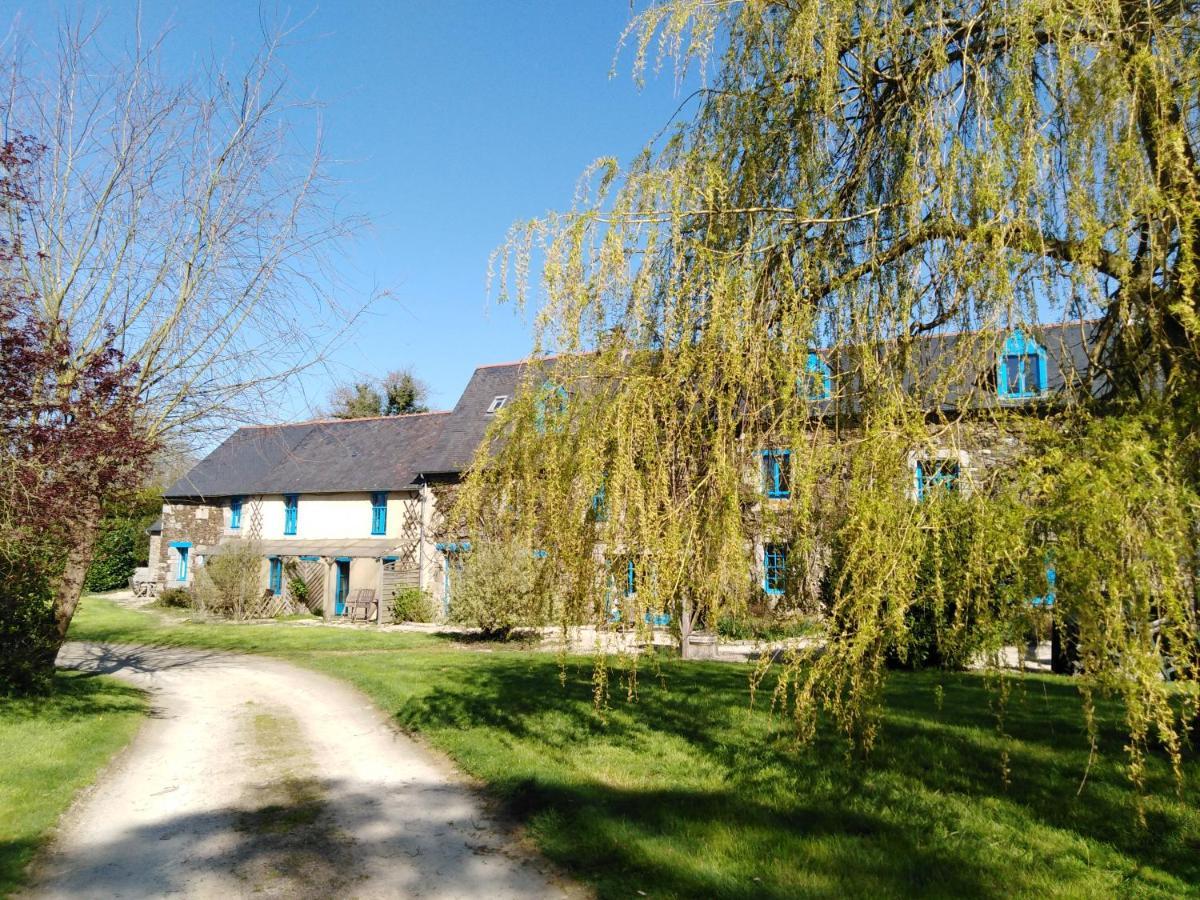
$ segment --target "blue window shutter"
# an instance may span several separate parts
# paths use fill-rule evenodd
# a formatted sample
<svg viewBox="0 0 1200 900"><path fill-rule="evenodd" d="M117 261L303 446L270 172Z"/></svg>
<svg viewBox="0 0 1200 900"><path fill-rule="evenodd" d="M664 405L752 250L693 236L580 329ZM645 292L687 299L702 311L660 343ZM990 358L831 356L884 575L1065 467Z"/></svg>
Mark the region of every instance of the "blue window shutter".
<svg viewBox="0 0 1200 900"><path fill-rule="evenodd" d="M385 535L387 530L387 508L388 492L377 492L372 494L372 520L371 535Z"/></svg>
<svg viewBox="0 0 1200 900"><path fill-rule="evenodd" d="M239 496L235 496L230 499L230 530L240 530L241 522L243 498Z"/></svg>
<svg viewBox="0 0 1200 900"><path fill-rule="evenodd" d="M297 534L298 514L298 494L289 494L284 497L285 514L284 529L284 535L293 536Z"/></svg>

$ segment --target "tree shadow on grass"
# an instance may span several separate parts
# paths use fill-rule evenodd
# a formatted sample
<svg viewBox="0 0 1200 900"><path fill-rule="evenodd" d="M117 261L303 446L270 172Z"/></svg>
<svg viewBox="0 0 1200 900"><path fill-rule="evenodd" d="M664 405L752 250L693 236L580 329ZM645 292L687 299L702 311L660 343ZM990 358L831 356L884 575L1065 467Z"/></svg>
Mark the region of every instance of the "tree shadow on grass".
<svg viewBox="0 0 1200 900"><path fill-rule="evenodd" d="M1199 765L1191 756L1183 796L1176 798L1165 760L1150 760L1150 786L1166 799L1147 806L1147 827L1136 824L1136 796L1125 773L1117 707L1101 703L1101 758L1090 767L1078 691L1062 678L1030 679L1009 697L1001 737L985 680L973 674L895 673L890 686L881 742L869 756L856 756L826 729L813 743L798 747L785 726L750 711L746 669L720 665L668 664L661 669L667 689L643 672L638 704L615 701L603 721L592 706L592 667L573 660L562 671L554 660L502 655L466 667L396 712L401 724L419 730L482 728L500 732L513 753L486 778L512 816L530 823L550 855L616 895L642 889L684 896L785 896L811 892L891 894L986 895L1019 890L1028 855L1045 871L1055 871L1054 849L1040 847L1029 833L1048 826L1065 849L1081 838L1110 846L1134 862L1190 883L1200 883ZM815 880L725 883L709 847L738 867L737 859L771 860L786 853ZM697 769L716 767L711 789L672 789L663 759L692 753ZM995 825L1012 846L996 848L996 835L979 833ZM934 834L960 835L953 841L931 839ZM1086 770L1088 784L1076 796Z"/></svg>
<svg viewBox="0 0 1200 900"><path fill-rule="evenodd" d="M67 672L56 672L51 693L17 699L4 697L0 719L12 722L35 719L46 724L77 719L84 716L97 717L116 712L133 712L144 708L144 693L138 688L109 679L97 679L92 676L99 673Z"/></svg>

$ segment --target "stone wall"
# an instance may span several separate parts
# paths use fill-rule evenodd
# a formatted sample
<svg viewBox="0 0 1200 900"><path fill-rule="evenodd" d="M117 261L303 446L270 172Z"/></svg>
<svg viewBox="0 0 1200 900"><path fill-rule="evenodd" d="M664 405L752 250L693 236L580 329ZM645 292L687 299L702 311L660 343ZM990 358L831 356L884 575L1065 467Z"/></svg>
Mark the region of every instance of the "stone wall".
<svg viewBox="0 0 1200 900"><path fill-rule="evenodd" d="M171 546L171 542L190 542L193 546L189 569L187 586L193 582L196 565L194 555L198 546L215 547L219 542L224 529L224 508L220 504L173 500L164 502L162 513L162 533L157 560L151 558L150 563L159 584L168 587L180 585L175 578L174 557Z"/></svg>

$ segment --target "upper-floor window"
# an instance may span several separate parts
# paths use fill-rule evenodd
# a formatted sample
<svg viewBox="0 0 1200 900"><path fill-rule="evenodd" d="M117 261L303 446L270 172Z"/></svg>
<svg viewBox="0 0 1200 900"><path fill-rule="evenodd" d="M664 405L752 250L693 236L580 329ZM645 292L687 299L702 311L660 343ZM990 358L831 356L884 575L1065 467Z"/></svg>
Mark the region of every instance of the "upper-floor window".
<svg viewBox="0 0 1200 900"><path fill-rule="evenodd" d="M809 401L821 401L830 399L832 392L832 373L829 365L815 352L810 351L807 358L805 369L800 378L800 391L803 398Z"/></svg>
<svg viewBox="0 0 1200 900"><path fill-rule="evenodd" d="M387 502L388 496L387 492L376 492L371 495L372 508L371 529L371 535L385 535L387 530Z"/></svg>
<svg viewBox="0 0 1200 900"><path fill-rule="evenodd" d="M230 530L238 530L241 526L243 498L239 496L235 496L230 499Z"/></svg>
<svg viewBox="0 0 1200 900"><path fill-rule="evenodd" d="M786 498L790 496L790 450L771 449L762 451L762 468L764 491L768 498Z"/></svg>
<svg viewBox="0 0 1200 900"><path fill-rule="evenodd" d="M548 381L542 385L541 394L535 403L536 425L539 432L545 432L548 427L557 427L561 425L561 420L566 412L569 398L569 394L563 386Z"/></svg>
<svg viewBox="0 0 1200 900"><path fill-rule="evenodd" d="M288 494L284 496L284 535L293 536L297 534L298 509L299 494Z"/></svg>
<svg viewBox="0 0 1200 900"><path fill-rule="evenodd" d="M1008 337L998 361L997 370L997 393L1000 398L1018 399L1038 396L1046 390L1046 351L1035 340L1026 337L1020 330Z"/></svg>
<svg viewBox="0 0 1200 900"><path fill-rule="evenodd" d="M493 400L488 407L486 411L489 414L494 414L504 407L509 399L507 395L497 395Z"/></svg>
<svg viewBox="0 0 1200 900"><path fill-rule="evenodd" d="M590 503L589 514L593 522L601 523L607 520L608 513L606 493L606 483L603 478L597 490L593 496Z"/></svg>
<svg viewBox="0 0 1200 900"><path fill-rule="evenodd" d="M915 490L917 501L923 500L936 491L954 492L958 490L961 470L959 461L952 459L939 459L919 459L915 465Z"/></svg>
<svg viewBox="0 0 1200 900"><path fill-rule="evenodd" d="M772 595L779 595L785 593L786 587L787 549L786 544L765 544L764 549L764 570L763 587L765 592Z"/></svg>

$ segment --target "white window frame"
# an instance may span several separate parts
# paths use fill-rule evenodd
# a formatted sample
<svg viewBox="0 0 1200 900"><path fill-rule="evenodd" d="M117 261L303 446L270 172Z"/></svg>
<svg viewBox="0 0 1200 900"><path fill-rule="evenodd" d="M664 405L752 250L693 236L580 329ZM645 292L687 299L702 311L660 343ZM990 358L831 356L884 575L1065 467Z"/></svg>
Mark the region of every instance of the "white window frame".
<svg viewBox="0 0 1200 900"><path fill-rule="evenodd" d="M496 395L486 411L489 415L494 414L503 408L507 404L509 397L508 395Z"/></svg>

